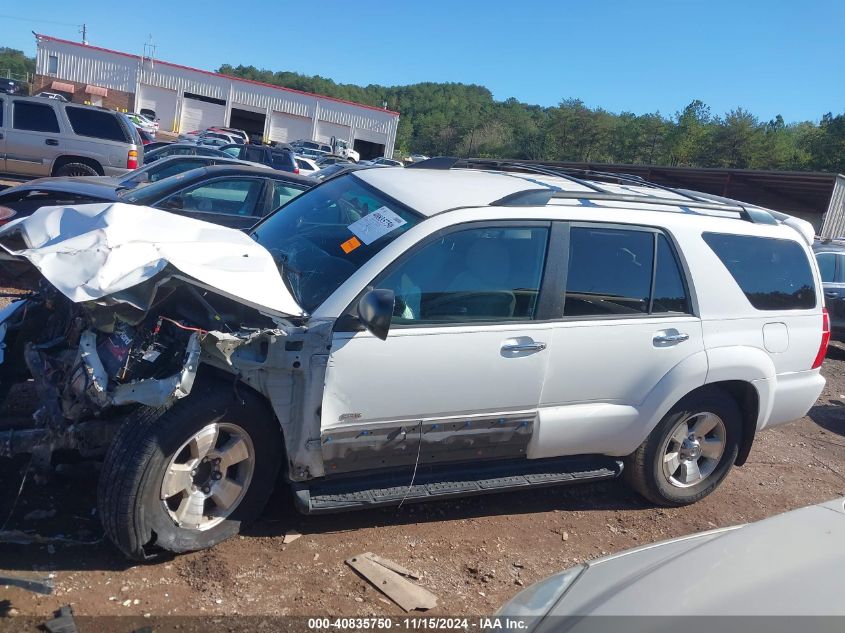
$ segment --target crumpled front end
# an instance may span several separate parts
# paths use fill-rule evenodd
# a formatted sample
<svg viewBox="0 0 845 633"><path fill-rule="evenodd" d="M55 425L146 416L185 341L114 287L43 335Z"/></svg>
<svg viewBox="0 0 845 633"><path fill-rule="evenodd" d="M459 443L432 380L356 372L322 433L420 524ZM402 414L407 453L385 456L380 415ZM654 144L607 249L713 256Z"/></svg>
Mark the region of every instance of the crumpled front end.
<svg viewBox="0 0 845 633"><path fill-rule="evenodd" d="M317 373L312 377L313 356L325 351L331 324L306 324L301 316L281 312L287 305L271 295L284 287L271 256L241 232L213 226L214 245L227 244L219 258L209 249L165 236L174 216L159 211L148 215L162 226L144 236L133 232L135 217L125 226L118 216L126 210L110 208L99 211L59 208L16 231L0 230L0 246L20 261L27 260L42 273L31 296L0 311L0 401L13 385L32 379L37 409L30 420L9 427L0 421L0 457L31 453L37 464L48 465L55 450L70 449L92 455L103 452L126 413L139 406L166 407L191 394L195 382L211 371L231 384L234 399L240 389L251 388L268 399L284 431L293 472L305 477L322 474L322 462L305 448L311 436L319 437L319 422L301 425L303 405L318 410L325 364L316 359ZM189 230L200 240L206 223L179 218L171 229ZM87 270L64 271L58 262L74 250ZM71 228L63 233L58 228L63 221Z"/></svg>

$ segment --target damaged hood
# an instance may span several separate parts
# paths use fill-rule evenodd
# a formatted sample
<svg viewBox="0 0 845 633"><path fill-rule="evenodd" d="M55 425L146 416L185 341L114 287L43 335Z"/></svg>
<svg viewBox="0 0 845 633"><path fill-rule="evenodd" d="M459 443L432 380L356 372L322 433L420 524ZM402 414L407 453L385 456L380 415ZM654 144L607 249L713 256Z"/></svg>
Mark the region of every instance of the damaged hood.
<svg viewBox="0 0 845 633"><path fill-rule="evenodd" d="M83 302L101 299L149 280L170 265L186 276L224 295L260 310L284 316L303 316L304 312L286 286L270 253L243 232L148 207L116 203L44 207L29 216L0 228L0 246L10 254L24 258L34 265L49 282L72 301ZM2 239L19 232L27 248L16 250L7 245L16 241Z"/></svg>

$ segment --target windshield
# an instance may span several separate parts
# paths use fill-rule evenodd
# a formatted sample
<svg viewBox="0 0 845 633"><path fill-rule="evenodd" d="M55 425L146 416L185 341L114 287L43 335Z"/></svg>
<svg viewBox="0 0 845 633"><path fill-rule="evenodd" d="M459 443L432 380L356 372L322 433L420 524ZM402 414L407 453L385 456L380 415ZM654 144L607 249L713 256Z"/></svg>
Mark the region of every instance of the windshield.
<svg viewBox="0 0 845 633"><path fill-rule="evenodd" d="M288 286L299 304L308 312L312 312L334 291L377 253L404 232L422 220L420 216L350 174L332 180L297 197L254 228L250 235L273 255Z"/></svg>

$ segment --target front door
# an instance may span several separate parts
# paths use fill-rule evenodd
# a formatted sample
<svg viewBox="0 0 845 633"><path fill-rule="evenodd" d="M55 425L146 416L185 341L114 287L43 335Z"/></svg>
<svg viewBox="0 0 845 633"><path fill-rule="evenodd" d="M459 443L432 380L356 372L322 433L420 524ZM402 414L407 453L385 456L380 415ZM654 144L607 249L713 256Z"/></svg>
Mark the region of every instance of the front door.
<svg viewBox="0 0 845 633"><path fill-rule="evenodd" d="M372 285L395 291L396 301L390 332L384 342L365 331L335 331L327 370L322 411L322 450L327 473L384 468L404 464L523 457L532 432L551 347L552 326L537 319L549 232L548 223L527 223L523 225L473 225L431 238L390 266Z"/></svg>

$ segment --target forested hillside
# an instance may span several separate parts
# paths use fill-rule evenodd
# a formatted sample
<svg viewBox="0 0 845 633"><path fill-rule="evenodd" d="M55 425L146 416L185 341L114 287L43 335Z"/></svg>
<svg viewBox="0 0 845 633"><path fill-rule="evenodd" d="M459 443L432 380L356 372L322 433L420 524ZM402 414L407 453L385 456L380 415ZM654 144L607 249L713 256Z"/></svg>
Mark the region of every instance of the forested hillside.
<svg viewBox="0 0 845 633"><path fill-rule="evenodd" d="M465 155L556 160L771 169L809 169L831 171L845 171L845 114L820 114L821 122L786 122L779 116L768 122L739 107L725 114L714 113L702 101L693 101L682 111L669 115L656 112L651 114L617 113L587 107L580 99L563 99L558 106L548 108L521 103L516 100L495 101L490 91L482 86L450 83L424 83L394 87L340 84L323 77L257 69L253 66L233 66L226 64L218 72L381 107L386 103L387 108L401 113L396 153L422 153L432 155Z"/></svg>

